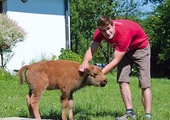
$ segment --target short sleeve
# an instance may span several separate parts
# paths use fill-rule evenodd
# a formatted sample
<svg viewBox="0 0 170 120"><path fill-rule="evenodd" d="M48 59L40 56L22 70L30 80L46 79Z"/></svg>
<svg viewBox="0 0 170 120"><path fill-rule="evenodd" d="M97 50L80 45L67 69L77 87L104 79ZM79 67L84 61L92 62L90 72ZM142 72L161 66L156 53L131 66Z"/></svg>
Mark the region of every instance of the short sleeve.
<svg viewBox="0 0 170 120"><path fill-rule="evenodd" d="M103 35L101 34L99 29L96 29L93 36L93 41L96 42L101 43L102 39L103 39Z"/></svg>

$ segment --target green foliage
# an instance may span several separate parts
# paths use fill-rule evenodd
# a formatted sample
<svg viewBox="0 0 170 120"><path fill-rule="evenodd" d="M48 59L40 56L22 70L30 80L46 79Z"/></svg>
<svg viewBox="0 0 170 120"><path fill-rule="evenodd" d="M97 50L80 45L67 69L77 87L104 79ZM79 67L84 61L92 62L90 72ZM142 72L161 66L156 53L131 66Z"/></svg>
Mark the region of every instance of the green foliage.
<svg viewBox="0 0 170 120"><path fill-rule="evenodd" d="M83 56L86 51L89 47L92 41L93 37L94 30L96 29L96 22L101 15L108 15L114 19L130 19L135 21L139 23L144 29L149 37L152 51L151 58L151 72L152 76L166 77L170 77L169 75L170 71L170 35L169 37L170 29L169 27L170 25L169 19L170 20L169 8L170 4L169 0L142 0L142 2L137 1L133 0L128 0L116 1L110 0L106 1L102 0L98 0L94 1L90 0L71 0L70 2L71 18L70 23L71 21L71 50L80 55ZM93 58L93 63L107 63L110 61L113 54L113 50L106 42L102 42L100 47L95 54ZM147 12L145 9L144 11L142 6L148 5L152 4L153 12Z"/></svg>
<svg viewBox="0 0 170 120"><path fill-rule="evenodd" d="M13 79L13 77L10 73L6 71L1 67L0 68L0 80L6 80L10 79L9 80ZM0 81L0 82L1 82L2 81Z"/></svg>
<svg viewBox="0 0 170 120"><path fill-rule="evenodd" d="M59 59L67 60L71 60L76 61L80 63L82 62L82 57L75 53L69 49L64 49L62 48L60 52L61 52L61 55L59 55Z"/></svg>
<svg viewBox="0 0 170 120"><path fill-rule="evenodd" d="M170 71L170 34L169 36L170 30L170 13L169 15L170 8L170 4L166 3L159 5L152 14L153 15L148 16L144 21L143 19L143 24L144 28L150 39L152 54L151 52L152 57L151 60L152 65L151 68L152 76L159 77L170 77L169 75Z"/></svg>
<svg viewBox="0 0 170 120"><path fill-rule="evenodd" d="M142 0L142 3L145 5L149 3L157 4L158 3L162 3L166 0Z"/></svg>
<svg viewBox="0 0 170 120"><path fill-rule="evenodd" d="M46 55L45 53L41 53L41 55L31 60L32 61L28 64L32 64L40 61L53 60L57 60L57 59L56 55Z"/></svg>
<svg viewBox="0 0 170 120"><path fill-rule="evenodd" d="M71 19L71 41L71 50L81 55L82 56L84 56L84 54L89 47L92 41L93 33L96 28L96 20L102 15L109 15L113 18L115 17L113 9L117 7L115 6L118 6L116 2L114 2L111 0L106 1L104 0L94 0L96 1L90 0L72 0L70 1ZM106 61L104 62L108 61L105 59L108 59L103 57L105 56L99 56L103 54L100 53L106 52L107 54L107 51L102 51L100 48L95 55L95 57L93 60L96 62L101 61L99 62ZM104 44L103 47L106 48L107 44Z"/></svg>
<svg viewBox="0 0 170 120"><path fill-rule="evenodd" d="M113 19L117 18L122 19L130 19L135 20L140 19L137 17L140 17L141 13L139 9L138 10L139 5L133 0L128 1L124 0L120 1L106 0L79 0L72 0L70 1L71 21L70 19L71 25L71 50L78 54L79 54L84 57L84 54L89 47L92 41L94 32L97 27L96 23L97 23L98 18L102 15L107 15L111 17ZM93 58L93 62L105 63L109 63L113 54L113 49L106 42L102 42L101 46L100 47L95 54Z"/></svg>
<svg viewBox="0 0 170 120"><path fill-rule="evenodd" d="M83 59L82 58L81 56L75 53L69 49L67 49L61 48L61 52L60 50L61 53L58 57L57 59L56 55L47 55L44 53L41 54L41 56L39 56L31 60L32 61L28 64L32 64L40 61L53 60L61 59L64 60L71 60L76 61L80 63L81 63Z"/></svg>

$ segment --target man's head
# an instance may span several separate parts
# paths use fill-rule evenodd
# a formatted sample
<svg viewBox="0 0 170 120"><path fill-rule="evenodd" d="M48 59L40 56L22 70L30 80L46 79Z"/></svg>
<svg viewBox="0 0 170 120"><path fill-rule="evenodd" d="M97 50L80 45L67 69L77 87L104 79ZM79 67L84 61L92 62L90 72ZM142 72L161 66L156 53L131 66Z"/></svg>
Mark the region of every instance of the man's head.
<svg viewBox="0 0 170 120"><path fill-rule="evenodd" d="M101 16L98 21L97 24L100 31L107 39L112 39L114 37L115 29L114 25L110 17L106 16Z"/></svg>

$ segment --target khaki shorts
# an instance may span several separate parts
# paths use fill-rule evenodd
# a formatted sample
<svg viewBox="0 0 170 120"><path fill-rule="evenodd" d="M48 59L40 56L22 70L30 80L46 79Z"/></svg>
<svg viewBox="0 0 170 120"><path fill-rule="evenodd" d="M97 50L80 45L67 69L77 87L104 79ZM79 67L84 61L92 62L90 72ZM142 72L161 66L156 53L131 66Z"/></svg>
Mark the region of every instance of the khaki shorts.
<svg viewBox="0 0 170 120"><path fill-rule="evenodd" d="M117 76L117 81L118 83L125 82L129 83L130 81L130 72L131 74L133 64L135 64L138 72L139 86L139 87L144 88L150 87L150 46L149 44L146 48L138 50L131 51L126 53L125 55L120 62L117 67L118 71Z"/></svg>

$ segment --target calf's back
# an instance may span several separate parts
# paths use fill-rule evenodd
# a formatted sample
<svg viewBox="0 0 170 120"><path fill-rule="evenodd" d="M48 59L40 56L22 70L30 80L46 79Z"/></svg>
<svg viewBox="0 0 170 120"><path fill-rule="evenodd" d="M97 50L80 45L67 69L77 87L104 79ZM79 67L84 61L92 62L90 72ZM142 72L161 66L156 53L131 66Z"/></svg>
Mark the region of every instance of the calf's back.
<svg viewBox="0 0 170 120"><path fill-rule="evenodd" d="M80 84L78 83L81 82L81 77L82 77L80 73L79 72L79 66L80 64L76 62L72 61L64 60L58 60L56 61L45 61L36 63L29 66L28 67L26 73L26 75L27 83L30 84L30 87L34 87L39 86L39 87L43 86L45 90L46 89L59 89L65 87L70 88L73 83L75 88L76 84Z"/></svg>

